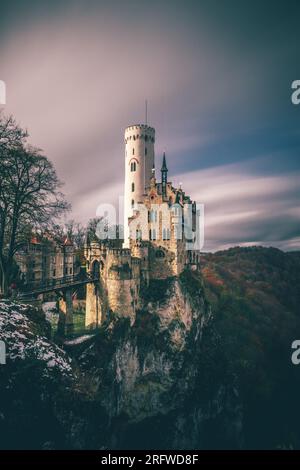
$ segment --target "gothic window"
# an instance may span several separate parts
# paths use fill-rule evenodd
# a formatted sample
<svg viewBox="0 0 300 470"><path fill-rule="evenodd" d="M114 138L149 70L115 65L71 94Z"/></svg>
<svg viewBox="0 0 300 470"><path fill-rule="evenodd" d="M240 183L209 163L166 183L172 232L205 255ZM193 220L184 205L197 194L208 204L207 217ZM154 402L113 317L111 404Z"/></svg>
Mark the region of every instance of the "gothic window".
<svg viewBox="0 0 300 470"><path fill-rule="evenodd" d="M135 188L135 185L133 181L131 187L132 192L134 192Z"/></svg>

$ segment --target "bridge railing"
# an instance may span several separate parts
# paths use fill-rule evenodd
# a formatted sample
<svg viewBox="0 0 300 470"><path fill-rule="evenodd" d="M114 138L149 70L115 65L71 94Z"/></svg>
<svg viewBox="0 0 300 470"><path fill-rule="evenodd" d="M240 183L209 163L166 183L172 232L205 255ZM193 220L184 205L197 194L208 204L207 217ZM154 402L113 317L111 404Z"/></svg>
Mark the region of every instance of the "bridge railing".
<svg viewBox="0 0 300 470"><path fill-rule="evenodd" d="M39 281L33 281L26 283L22 286L20 290L25 293L28 292L32 292L41 290L46 289L53 289L58 288L61 286L70 285L81 282L84 283L88 281L92 281L96 279L96 276L90 276L90 274L84 273L79 273L79 274L60 277L61 278L56 278Z"/></svg>

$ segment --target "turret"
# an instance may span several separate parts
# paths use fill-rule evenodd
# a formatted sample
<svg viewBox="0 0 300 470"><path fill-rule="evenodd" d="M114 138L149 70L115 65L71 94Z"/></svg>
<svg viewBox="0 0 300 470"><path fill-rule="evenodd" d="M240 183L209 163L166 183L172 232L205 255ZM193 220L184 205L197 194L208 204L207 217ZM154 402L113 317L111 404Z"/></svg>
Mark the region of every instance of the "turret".
<svg viewBox="0 0 300 470"><path fill-rule="evenodd" d="M124 246L129 248L129 237L128 218L133 215L133 208L140 202L142 202L146 189L150 186L152 171L154 167L155 154L154 150L155 136L155 129L145 124L128 126L125 131L125 180L124 215Z"/></svg>

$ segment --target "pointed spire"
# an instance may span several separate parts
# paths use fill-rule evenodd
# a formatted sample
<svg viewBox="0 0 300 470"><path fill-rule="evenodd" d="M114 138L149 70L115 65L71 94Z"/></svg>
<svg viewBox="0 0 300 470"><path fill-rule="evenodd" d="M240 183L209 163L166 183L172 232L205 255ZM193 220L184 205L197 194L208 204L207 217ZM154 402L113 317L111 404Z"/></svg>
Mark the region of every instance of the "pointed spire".
<svg viewBox="0 0 300 470"><path fill-rule="evenodd" d="M166 164L166 160L165 151L163 154L163 161L161 169L161 171L168 171L168 169Z"/></svg>
<svg viewBox="0 0 300 470"><path fill-rule="evenodd" d="M167 193L167 177L168 169L166 163L165 151L163 154L163 161L161 169L162 190L162 192L163 197L166 197Z"/></svg>

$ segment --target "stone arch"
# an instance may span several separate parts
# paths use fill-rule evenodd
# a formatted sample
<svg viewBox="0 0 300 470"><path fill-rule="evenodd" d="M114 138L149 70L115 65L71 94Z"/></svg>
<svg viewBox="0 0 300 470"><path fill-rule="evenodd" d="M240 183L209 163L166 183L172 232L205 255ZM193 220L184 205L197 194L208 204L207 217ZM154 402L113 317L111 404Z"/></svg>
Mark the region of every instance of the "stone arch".
<svg viewBox="0 0 300 470"><path fill-rule="evenodd" d="M94 260L91 265L91 273L93 277L99 277L100 273L100 262L98 260Z"/></svg>

